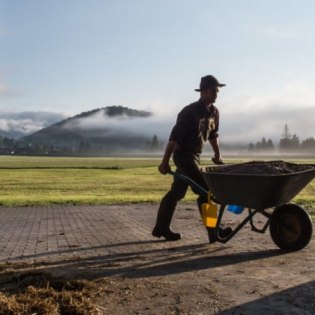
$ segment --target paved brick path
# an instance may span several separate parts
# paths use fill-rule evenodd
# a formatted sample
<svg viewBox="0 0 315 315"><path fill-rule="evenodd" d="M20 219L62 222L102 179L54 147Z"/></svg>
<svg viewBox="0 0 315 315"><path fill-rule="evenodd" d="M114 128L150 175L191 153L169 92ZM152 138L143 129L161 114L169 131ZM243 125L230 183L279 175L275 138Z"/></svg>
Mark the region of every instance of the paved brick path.
<svg viewBox="0 0 315 315"><path fill-rule="evenodd" d="M24 261L29 262L59 261L73 259L86 259L100 256L104 258L115 255L137 255L142 252L150 250L164 249L202 244L208 246L207 237L194 204L183 204L179 205L173 223L174 230L179 231L183 234L183 240L176 242L163 242L151 236L151 231L155 220L157 205L136 204L131 205L95 206L64 206L0 208L0 262ZM237 250L255 250L255 246L265 246L265 249L274 249L275 247L270 238L269 231L262 235L249 231L249 227L246 227L228 243L220 246L237 245ZM230 218L230 224L236 216Z"/></svg>
<svg viewBox="0 0 315 315"><path fill-rule="evenodd" d="M156 239L151 236L151 231L155 218L156 206L148 205L136 205L132 206L120 205L116 206L69 206L35 207L0 208L0 262L19 261L35 262L40 261L55 261L67 259L101 256L135 250L139 251L149 243L156 243ZM197 225L197 229L186 238L186 242L192 243L197 241L207 241L197 216L198 225L194 222L188 224ZM165 246L166 242L158 242L159 246Z"/></svg>

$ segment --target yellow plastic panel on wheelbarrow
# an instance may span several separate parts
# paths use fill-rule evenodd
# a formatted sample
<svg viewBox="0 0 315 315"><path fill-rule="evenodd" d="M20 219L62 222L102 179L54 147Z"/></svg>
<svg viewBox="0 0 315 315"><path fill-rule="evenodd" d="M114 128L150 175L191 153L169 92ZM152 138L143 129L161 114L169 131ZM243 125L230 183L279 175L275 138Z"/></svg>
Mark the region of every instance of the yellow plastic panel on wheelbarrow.
<svg viewBox="0 0 315 315"><path fill-rule="evenodd" d="M216 226L217 220L217 205L216 205L212 203L203 203L201 207L202 217L203 223L206 227L210 227L214 228Z"/></svg>

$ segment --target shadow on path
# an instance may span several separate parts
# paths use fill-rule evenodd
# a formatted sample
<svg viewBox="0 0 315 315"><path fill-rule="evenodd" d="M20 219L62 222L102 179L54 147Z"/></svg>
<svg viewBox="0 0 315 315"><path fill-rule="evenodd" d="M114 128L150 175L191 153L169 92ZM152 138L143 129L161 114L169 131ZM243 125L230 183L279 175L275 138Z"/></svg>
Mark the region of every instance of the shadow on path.
<svg viewBox="0 0 315 315"><path fill-rule="evenodd" d="M77 246L61 250L62 249L60 249L53 251L49 251L27 255L22 255L11 258L12 262L14 260L31 259L35 258L46 257L54 255L59 255L64 254L71 253L75 252L76 253L91 251L101 249L107 249L121 247L125 246L138 245L151 244L164 242L161 240L145 240L143 241L139 241L125 242L113 244L103 245L92 246L86 247L81 247ZM8 260L0 260L0 262L5 262ZM64 264L64 261L59 262Z"/></svg>
<svg viewBox="0 0 315 315"><path fill-rule="evenodd" d="M64 267L76 269L80 266L80 273L84 274L88 273L90 279L108 276L122 276L130 278L137 278L163 276L207 269L211 268L220 267L273 257L286 254L278 249L269 250L238 252L217 254L230 249L226 245L221 247L216 246L213 248L207 243L177 246L165 248L151 248L155 245L164 241L149 241L137 241L90 247L75 249L76 252L92 250L98 248L107 248L113 250L113 252L105 255L76 258L61 261L41 262L36 263L33 265L45 265L51 269L57 269L59 265ZM117 249L122 246L127 247L125 252L121 250L115 253L114 249ZM58 254L59 252L42 253L40 256ZM28 258L38 257L39 255L30 255ZM62 252L66 253L74 250L68 249ZM147 244L149 249L143 249Z"/></svg>
<svg viewBox="0 0 315 315"><path fill-rule="evenodd" d="M251 302L227 309L218 313L218 315L243 314L244 315L248 314L249 315L253 314L257 315L274 314L285 314L310 315L315 314L315 280L314 280L298 286L297 286L284 290L278 292L267 296L260 299L255 300ZM283 311L286 309L286 312Z"/></svg>

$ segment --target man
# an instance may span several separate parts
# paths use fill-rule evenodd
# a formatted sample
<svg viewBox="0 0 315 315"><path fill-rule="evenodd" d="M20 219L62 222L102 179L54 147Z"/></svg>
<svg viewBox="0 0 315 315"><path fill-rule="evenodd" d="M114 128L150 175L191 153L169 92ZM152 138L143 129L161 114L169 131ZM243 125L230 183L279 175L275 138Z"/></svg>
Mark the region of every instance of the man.
<svg viewBox="0 0 315 315"><path fill-rule="evenodd" d="M162 161L158 168L160 173L164 175L171 171L170 162L171 156L177 168L176 172L186 175L202 187L208 190L207 186L200 171L200 156L205 143L209 141L214 153L212 160L215 164L223 164L218 141L219 117L219 111L213 104L216 100L220 88L226 85L220 83L213 75L208 75L201 78L200 87L194 91L200 92L200 99L196 102L184 107L178 115L176 123L171 132ZM162 199L158 212L155 226L151 234L156 237L163 237L168 241L173 241L181 239L180 233L174 233L170 227L172 218L178 201L184 198L189 185L175 176L170 190ZM196 199L201 213L201 204L207 202L207 196L201 195ZM213 229L207 228L210 244L216 241L214 235ZM224 237L231 232L230 228L223 229L219 228L220 236ZM199 193L192 186L192 190L197 194Z"/></svg>

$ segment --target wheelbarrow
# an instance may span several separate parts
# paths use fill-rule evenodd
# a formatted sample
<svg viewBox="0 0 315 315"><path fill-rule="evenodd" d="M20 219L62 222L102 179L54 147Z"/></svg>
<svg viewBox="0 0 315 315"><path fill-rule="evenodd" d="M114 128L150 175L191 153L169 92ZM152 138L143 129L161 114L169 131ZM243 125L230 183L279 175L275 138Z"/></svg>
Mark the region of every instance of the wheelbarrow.
<svg viewBox="0 0 315 315"><path fill-rule="evenodd" d="M306 247L312 237L313 227L311 218L307 211L302 207L296 204L290 202L306 185L312 181L315 176L315 165L308 169L303 171L286 174L236 174L214 171L222 166L211 167L212 171L201 170L204 179L209 189L209 192L200 186L187 176L171 171L170 173L176 177L194 187L200 194L207 195L211 194L211 198L218 206L218 213L214 233L218 242L225 243L231 239L249 222L252 231L259 233L265 233L269 226L271 237L273 241L280 249L288 251L296 251ZM221 222L228 205L236 205L241 206L248 210L248 214L245 217L233 230L229 235L223 238L218 233ZM254 216L259 213L266 217L266 221L262 227L257 227L254 221Z"/></svg>

